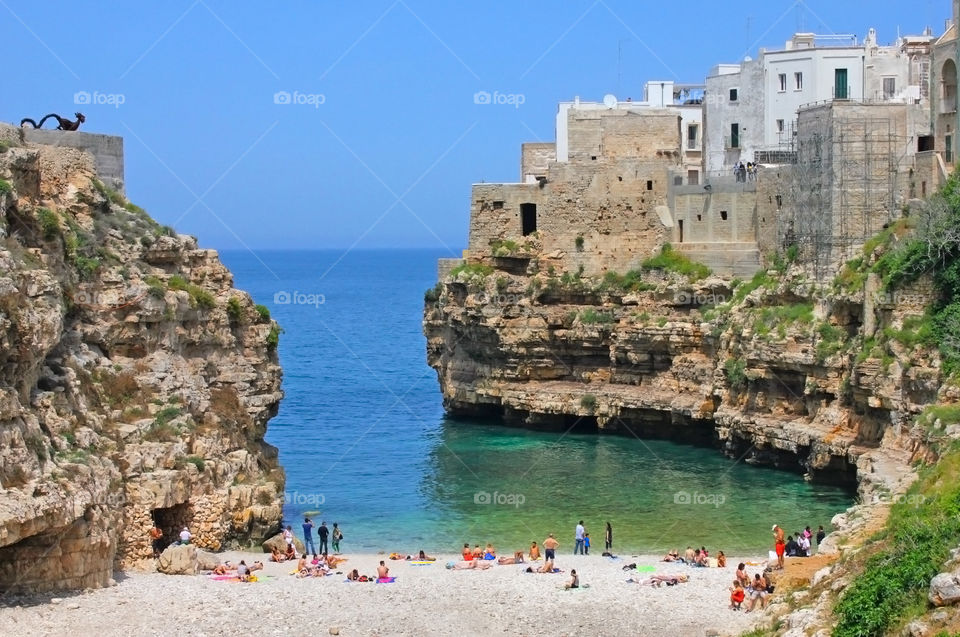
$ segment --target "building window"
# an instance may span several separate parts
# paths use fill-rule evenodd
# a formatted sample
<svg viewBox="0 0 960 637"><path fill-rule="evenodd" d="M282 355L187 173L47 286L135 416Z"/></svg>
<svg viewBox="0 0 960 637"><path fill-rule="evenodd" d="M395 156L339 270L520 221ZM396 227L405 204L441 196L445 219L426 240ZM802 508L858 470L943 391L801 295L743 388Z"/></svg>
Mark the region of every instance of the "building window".
<svg viewBox="0 0 960 637"><path fill-rule="evenodd" d="M732 123L731 125L729 143L729 148L734 149L740 148L740 128L738 123Z"/></svg>
<svg viewBox="0 0 960 637"><path fill-rule="evenodd" d="M493 201L493 202L492 206L494 210L498 210L503 209L504 205L504 201Z"/></svg>
<svg viewBox="0 0 960 637"><path fill-rule="evenodd" d="M688 180L688 185L699 185L699 171L695 170L688 170L687 174Z"/></svg>
<svg viewBox="0 0 960 637"><path fill-rule="evenodd" d="M736 88L731 88L729 91L729 101L734 102L738 101L738 89Z"/></svg>
<svg viewBox="0 0 960 637"><path fill-rule="evenodd" d="M777 132L779 133L783 133L784 131L785 124L783 119L777 119L776 122Z"/></svg>
<svg viewBox="0 0 960 637"><path fill-rule="evenodd" d="M884 77L883 80L883 95L884 99L891 99L895 97L896 91L896 81L895 77Z"/></svg>
<svg viewBox="0 0 960 637"><path fill-rule="evenodd" d="M649 191L653 190L653 181L651 180L647 180L646 185L646 189Z"/></svg>
<svg viewBox="0 0 960 637"><path fill-rule="evenodd" d="M696 149L698 145L698 138L699 128L697 124L692 124L688 126L687 147L689 149Z"/></svg>
<svg viewBox="0 0 960 637"><path fill-rule="evenodd" d="M728 212L725 210L721 210L720 213L721 219L725 222L728 218Z"/></svg>
<svg viewBox="0 0 960 637"><path fill-rule="evenodd" d="M802 72L794 72L795 84L795 90L799 91L803 89L803 76Z"/></svg>
<svg viewBox="0 0 960 637"><path fill-rule="evenodd" d="M523 203L520 205L522 232L522 236L528 236L537 230L537 207L535 203Z"/></svg>
<svg viewBox="0 0 960 637"><path fill-rule="evenodd" d="M946 163L953 163L953 150L952 146L953 136L951 135L945 135L945 159Z"/></svg>
<svg viewBox="0 0 960 637"><path fill-rule="evenodd" d="M784 93L787 89L787 76L784 72L778 75L779 81L779 91Z"/></svg>

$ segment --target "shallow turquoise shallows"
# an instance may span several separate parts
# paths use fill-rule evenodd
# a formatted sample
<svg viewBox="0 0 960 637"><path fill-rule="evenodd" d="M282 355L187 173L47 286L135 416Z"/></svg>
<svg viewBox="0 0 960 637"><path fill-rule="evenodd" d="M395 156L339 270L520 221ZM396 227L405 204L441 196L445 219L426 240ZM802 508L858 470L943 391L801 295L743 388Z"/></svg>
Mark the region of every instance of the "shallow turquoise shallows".
<svg viewBox="0 0 960 637"><path fill-rule="evenodd" d="M555 532L564 551L572 549L574 525L583 519L596 551L602 551L604 523L613 524L616 552L661 551L693 545L728 552L764 553L769 547L773 522L792 532L808 525L829 527L830 518L853 503L852 493L839 488L808 484L795 474L737 463L712 449L624 437L531 432L503 427L493 422L455 421L444 416L435 372L425 364L425 342L421 329L423 292L435 283L437 253L425 251L287 252L229 252L221 256L235 274L236 285L268 307L284 329L280 349L286 395L278 416L270 422L267 440L278 448L287 476L285 519L298 531L303 512L314 512L315 521L339 522L345 536L341 550L455 551L465 543L493 543L501 553L522 548Z"/></svg>

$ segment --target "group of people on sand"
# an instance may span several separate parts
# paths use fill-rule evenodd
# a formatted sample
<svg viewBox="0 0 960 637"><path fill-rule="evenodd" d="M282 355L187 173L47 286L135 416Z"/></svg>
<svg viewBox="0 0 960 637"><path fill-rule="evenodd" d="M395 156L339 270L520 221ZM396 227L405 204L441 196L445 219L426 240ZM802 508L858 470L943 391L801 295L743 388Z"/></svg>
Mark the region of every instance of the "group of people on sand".
<svg viewBox="0 0 960 637"><path fill-rule="evenodd" d="M746 571L746 563L739 563L730 592L730 609L735 610L741 610L743 603L747 602L748 606L745 612L751 612L759 602L761 609L765 609L770 596L774 591L774 587L765 570L763 573L756 573L752 579Z"/></svg>
<svg viewBox="0 0 960 637"><path fill-rule="evenodd" d="M726 557L723 551L718 551L716 558L711 558L707 549L703 546L697 550L689 545L682 556L677 550L672 550L665 555L662 561L683 563L695 567L711 567L726 568Z"/></svg>
<svg viewBox="0 0 960 637"><path fill-rule="evenodd" d="M784 540L784 530L778 525L774 523L772 530L774 537L774 549L777 560L777 570L783 569L785 557L809 557L812 553L811 542L814 538L818 548L827 535L822 525L818 527L818 531L814 535L809 525L802 531L798 531L792 535L788 535Z"/></svg>
<svg viewBox="0 0 960 637"><path fill-rule="evenodd" d="M219 564L212 570L212 574L217 576L234 575L242 582L256 581L255 571L263 570L264 566L261 561L254 561L251 565L247 565L245 560L241 560L236 566L228 560L223 563Z"/></svg>
<svg viewBox="0 0 960 637"><path fill-rule="evenodd" d="M316 554L320 553L325 554L329 552L328 542L332 543L333 554L340 554L340 544L343 538L343 534L338 524L334 521L332 530L327 527L325 521L321 521L317 534L320 550L318 551L314 545L313 534L314 525L312 520L306 515L302 527L305 550L310 553ZM293 538L292 528L288 525L284 531L284 537L288 538L288 542L292 544Z"/></svg>

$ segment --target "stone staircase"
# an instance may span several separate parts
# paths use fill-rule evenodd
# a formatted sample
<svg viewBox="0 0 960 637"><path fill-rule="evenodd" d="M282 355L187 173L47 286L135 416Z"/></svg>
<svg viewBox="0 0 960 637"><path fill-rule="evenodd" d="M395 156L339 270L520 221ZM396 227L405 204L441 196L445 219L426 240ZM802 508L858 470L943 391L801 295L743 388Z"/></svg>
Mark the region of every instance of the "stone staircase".
<svg viewBox="0 0 960 637"><path fill-rule="evenodd" d="M692 260L706 265L716 274L723 276L732 276L742 278L750 278L758 271L762 269L760 252L756 242L689 242L673 244L674 249L682 253Z"/></svg>

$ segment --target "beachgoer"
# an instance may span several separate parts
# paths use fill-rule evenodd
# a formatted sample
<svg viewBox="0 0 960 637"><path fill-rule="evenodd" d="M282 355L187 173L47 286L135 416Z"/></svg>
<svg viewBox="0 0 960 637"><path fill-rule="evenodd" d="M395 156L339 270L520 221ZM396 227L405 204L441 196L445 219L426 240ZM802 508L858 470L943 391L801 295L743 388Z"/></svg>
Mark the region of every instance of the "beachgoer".
<svg viewBox="0 0 960 637"><path fill-rule="evenodd" d="M385 565L385 561L381 560L377 569L378 578L389 578L389 568Z"/></svg>
<svg viewBox="0 0 960 637"><path fill-rule="evenodd" d="M810 554L810 539L805 534L801 534L798 544L799 546L798 555L804 557L808 557Z"/></svg>
<svg viewBox="0 0 960 637"><path fill-rule="evenodd" d="M340 552L340 543L343 538L343 533L336 522L333 524L332 535L332 545L334 553L337 554Z"/></svg>
<svg viewBox="0 0 960 637"><path fill-rule="evenodd" d="M536 572L543 573L552 573L554 569L554 563L553 559L545 559L544 565Z"/></svg>
<svg viewBox="0 0 960 637"><path fill-rule="evenodd" d="M483 557L483 551L478 543L474 548L472 554L474 559L482 559Z"/></svg>
<svg viewBox="0 0 960 637"><path fill-rule="evenodd" d="M250 572L244 560L241 560L238 565L237 570L237 575L243 582L249 581Z"/></svg>
<svg viewBox="0 0 960 637"><path fill-rule="evenodd" d="M469 547L469 543L465 543L462 552L462 556L464 561L469 561L473 559L473 554Z"/></svg>
<svg viewBox="0 0 960 637"><path fill-rule="evenodd" d="M302 526L304 539L305 553L316 553L316 548L313 541L313 535L312 531L314 526L309 517L305 517L304 522Z"/></svg>
<svg viewBox="0 0 960 637"><path fill-rule="evenodd" d="M497 559L498 564L504 565L509 564L520 564L525 563L523 551L516 551L513 557L507 557L503 556Z"/></svg>
<svg viewBox="0 0 960 637"><path fill-rule="evenodd" d="M692 547L688 546L685 552L684 562L688 564L694 564L695 552Z"/></svg>
<svg viewBox="0 0 960 637"><path fill-rule="evenodd" d="M153 553L155 558L158 558L163 549L163 531L158 526L154 525L149 532Z"/></svg>
<svg viewBox="0 0 960 637"><path fill-rule="evenodd" d="M583 548L584 554L589 554L590 542L589 535L590 534L585 532L584 535L584 541Z"/></svg>
<svg viewBox="0 0 960 637"><path fill-rule="evenodd" d="M757 573L750 588L750 603L746 612L752 611L759 600L761 609L765 608L767 603L768 595L767 589L769 585L765 577Z"/></svg>
<svg viewBox="0 0 960 637"><path fill-rule="evenodd" d="M733 610L740 610L745 597L745 592L741 583L739 580L734 580L732 589L731 590L730 601L731 603L730 608Z"/></svg>
<svg viewBox="0 0 960 637"><path fill-rule="evenodd" d="M296 553L293 543L287 545L286 550L284 554L284 558L288 561L291 560L296 559Z"/></svg>
<svg viewBox="0 0 960 637"><path fill-rule="evenodd" d="M700 567L708 567L707 555L700 549L695 550L694 565Z"/></svg>
<svg viewBox="0 0 960 637"><path fill-rule="evenodd" d="M190 544L192 538L192 534L190 532L187 527L183 527L179 535L179 544Z"/></svg>
<svg viewBox="0 0 960 637"><path fill-rule="evenodd" d="M212 572L216 575L225 575L229 571L237 569L229 560L228 560L221 564L217 564L214 568Z"/></svg>
<svg viewBox="0 0 960 637"><path fill-rule="evenodd" d="M704 558L710 557L706 548L702 546L700 550Z"/></svg>
<svg viewBox="0 0 960 637"><path fill-rule="evenodd" d="M794 540L792 535L787 536L787 540L785 548L785 552L786 556L796 557L798 553L798 544Z"/></svg>
<svg viewBox="0 0 960 637"><path fill-rule="evenodd" d="M823 541L826 536L823 526L821 524L818 529L816 536L816 540L818 548Z"/></svg>
<svg viewBox="0 0 960 637"><path fill-rule="evenodd" d="M584 536L585 530L581 519L575 527L575 542L574 555L580 554L584 554Z"/></svg>
<svg viewBox="0 0 960 637"><path fill-rule="evenodd" d="M320 547L320 553L326 553L329 551L328 544L329 529L326 526L325 521L322 521L320 526L318 530L318 534Z"/></svg>
<svg viewBox="0 0 960 637"><path fill-rule="evenodd" d="M323 553L322 556L322 561L326 563L331 569L336 567L339 564L348 560L345 558L339 558Z"/></svg>
<svg viewBox="0 0 960 637"><path fill-rule="evenodd" d="M264 566L264 565L262 561L254 561L253 564L248 566L248 568L251 573L258 570L263 570Z"/></svg>
<svg viewBox="0 0 960 637"><path fill-rule="evenodd" d="M284 555L278 548L275 547L271 549L271 555L270 560L276 562L284 562L286 559Z"/></svg>
<svg viewBox="0 0 960 637"><path fill-rule="evenodd" d="M495 549L491 543L488 543L484 552L484 559L495 559L496 555Z"/></svg>
<svg viewBox="0 0 960 637"><path fill-rule="evenodd" d="M610 522L607 521L605 531L605 550L610 551L613 547L613 542L612 527Z"/></svg>
<svg viewBox="0 0 960 637"><path fill-rule="evenodd" d="M571 579L564 586L565 589L570 589L579 588L579 578L575 569L571 569Z"/></svg>
<svg viewBox="0 0 960 637"><path fill-rule="evenodd" d="M417 560L422 561L434 561L437 559L434 557L429 556L421 549L418 554L417 559Z"/></svg>
<svg viewBox="0 0 960 637"><path fill-rule="evenodd" d="M784 531L775 523L772 528L775 541L775 550L777 557L777 569L783 569L784 563L784 555L786 547L784 540Z"/></svg>
<svg viewBox="0 0 960 637"><path fill-rule="evenodd" d="M552 533L549 534L547 539L543 541L543 546L545 550L544 559L547 560L551 560L555 559L555 551L559 544Z"/></svg>
<svg viewBox="0 0 960 637"><path fill-rule="evenodd" d="M348 580L353 581L357 581L360 577L359 573L357 569L353 569L348 575Z"/></svg>
<svg viewBox="0 0 960 637"><path fill-rule="evenodd" d="M737 569L735 576L738 582L744 587L749 586L750 582L749 575L745 572L745 563L739 563Z"/></svg>
<svg viewBox="0 0 960 637"><path fill-rule="evenodd" d="M460 570L478 569L483 570L490 568L492 566L491 562L472 559L467 561L453 562L447 564L447 569Z"/></svg>
<svg viewBox="0 0 960 637"><path fill-rule="evenodd" d="M533 541L530 548L529 555L531 561L538 560L540 557L540 549L536 542L537 541Z"/></svg>
<svg viewBox="0 0 960 637"><path fill-rule="evenodd" d="M679 556L678 550L674 550L667 553L664 557L662 561L667 562L683 561Z"/></svg>
<svg viewBox="0 0 960 637"><path fill-rule="evenodd" d="M809 525L807 525L804 530L803 533L804 537L811 539L813 536L812 532Z"/></svg>
<svg viewBox="0 0 960 637"><path fill-rule="evenodd" d="M717 558L717 568L726 568L726 557L723 551L719 551Z"/></svg>

